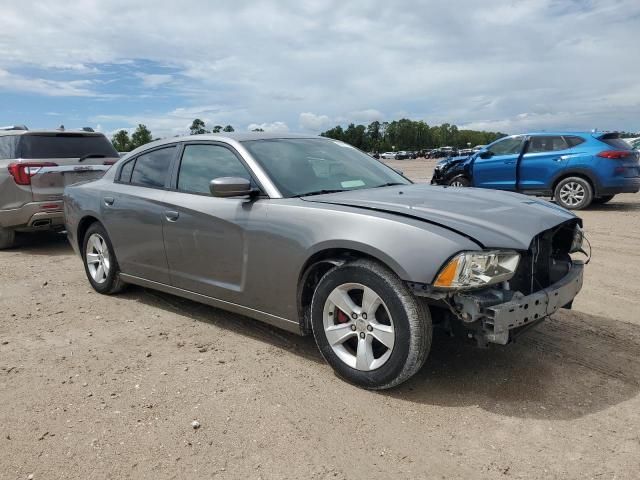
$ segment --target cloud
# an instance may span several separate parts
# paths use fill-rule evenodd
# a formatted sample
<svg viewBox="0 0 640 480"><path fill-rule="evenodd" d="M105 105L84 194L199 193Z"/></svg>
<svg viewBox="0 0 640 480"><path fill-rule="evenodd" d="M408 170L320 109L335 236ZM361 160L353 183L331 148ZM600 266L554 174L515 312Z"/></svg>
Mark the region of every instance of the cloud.
<svg viewBox="0 0 640 480"><path fill-rule="evenodd" d="M270 132L283 133L289 132L289 128L286 123L279 121L268 123L263 123L259 124L255 123L248 125L247 130L252 131L256 129L261 129L266 132Z"/></svg>
<svg viewBox="0 0 640 480"><path fill-rule="evenodd" d="M168 74L149 74L140 72L135 75L141 79L143 86L150 88L156 88L171 82L173 80L173 76Z"/></svg>
<svg viewBox="0 0 640 480"><path fill-rule="evenodd" d="M260 5L230 0L218 0L215 9L203 9L201 4L158 0L151 11L144 2L69 0L63 16L45 2L35 2L27 9L18 3L4 5L0 38L0 89L26 95L40 95L42 100L30 110L38 121L46 111L62 111L55 99L63 96L72 99L65 107L83 120L102 115L115 117L106 129L124 124L117 116L156 125L166 133L188 128L190 112L219 124L245 125L282 123L315 133L341 122L366 123L373 120L390 120L405 116L433 124L448 122L460 125L492 125L512 134L523 128L592 128L638 130L640 62L635 61L633 46L640 43L640 4L635 0L600 2L576 0L459 0L455 2L404 0L385 2L326 0L264 0ZM194 113L201 105L216 105L217 110ZM108 102L116 95L127 96L127 102ZM0 122L11 114L4 101ZM20 112L21 98L14 98L13 111ZM517 116L524 111L530 116L524 119Z"/></svg>
<svg viewBox="0 0 640 480"><path fill-rule="evenodd" d="M302 129L309 130L318 131L325 128L329 126L332 120L326 115L319 115L309 112L304 112L299 115L299 124Z"/></svg>

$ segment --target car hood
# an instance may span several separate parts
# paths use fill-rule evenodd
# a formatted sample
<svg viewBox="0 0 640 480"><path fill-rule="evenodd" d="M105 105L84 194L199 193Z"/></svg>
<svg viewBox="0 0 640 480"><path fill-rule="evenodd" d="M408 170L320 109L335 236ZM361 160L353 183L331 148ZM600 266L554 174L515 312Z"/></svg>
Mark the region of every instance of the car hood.
<svg viewBox="0 0 640 480"><path fill-rule="evenodd" d="M534 236L543 231L575 218L574 214L552 203L523 195L509 192L471 188L440 187L423 184L409 185L356 190L306 197L302 198L307 201L354 207L397 214L423 220L447 228L472 239L482 247L491 248L506 248L522 250L528 249Z"/></svg>

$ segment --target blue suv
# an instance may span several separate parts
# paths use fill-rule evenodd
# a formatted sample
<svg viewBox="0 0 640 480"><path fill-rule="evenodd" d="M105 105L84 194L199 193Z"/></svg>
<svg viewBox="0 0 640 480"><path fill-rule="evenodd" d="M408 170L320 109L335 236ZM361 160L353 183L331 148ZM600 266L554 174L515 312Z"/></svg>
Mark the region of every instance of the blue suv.
<svg viewBox="0 0 640 480"><path fill-rule="evenodd" d="M469 157L455 157L441 161L436 167L431 183L443 185L476 187L515 191L533 195L552 196L557 203L565 208L579 210L593 203L606 203L619 193L634 193L640 191L640 152L635 150L615 133L601 132L589 133L561 132L557 133L541 132L501 138Z"/></svg>

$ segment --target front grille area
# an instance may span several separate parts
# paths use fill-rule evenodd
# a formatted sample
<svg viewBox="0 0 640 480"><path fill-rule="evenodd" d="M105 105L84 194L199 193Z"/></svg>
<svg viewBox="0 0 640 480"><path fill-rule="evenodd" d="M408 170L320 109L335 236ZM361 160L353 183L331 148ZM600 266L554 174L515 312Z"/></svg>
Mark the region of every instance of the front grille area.
<svg viewBox="0 0 640 480"><path fill-rule="evenodd" d="M552 285L567 274L571 266L571 258L569 253L573 238L574 229L579 220L574 218L554 228L542 232L533 239L528 250L522 253L519 265L514 276L509 282L511 290L520 292L527 295Z"/></svg>

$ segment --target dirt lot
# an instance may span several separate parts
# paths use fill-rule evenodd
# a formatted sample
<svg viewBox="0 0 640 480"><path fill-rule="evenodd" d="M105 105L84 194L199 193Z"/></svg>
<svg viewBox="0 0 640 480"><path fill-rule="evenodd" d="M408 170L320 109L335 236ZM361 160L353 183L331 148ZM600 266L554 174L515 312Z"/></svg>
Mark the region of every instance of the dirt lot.
<svg viewBox="0 0 640 480"><path fill-rule="evenodd" d="M161 478L349 478L640 478L640 314L639 283L640 195L620 195L611 204L581 212L595 253L574 311L560 313L510 347L480 350L444 336L437 336L428 362L415 378L392 392L376 393L359 390L337 379L323 362L311 338L301 338L247 319L168 295L134 287L113 298L91 292L80 263L61 234L24 238L21 247L0 254L0 478ZM433 161L392 162L413 179L428 180ZM190 425L195 419L202 425L197 430Z"/></svg>

